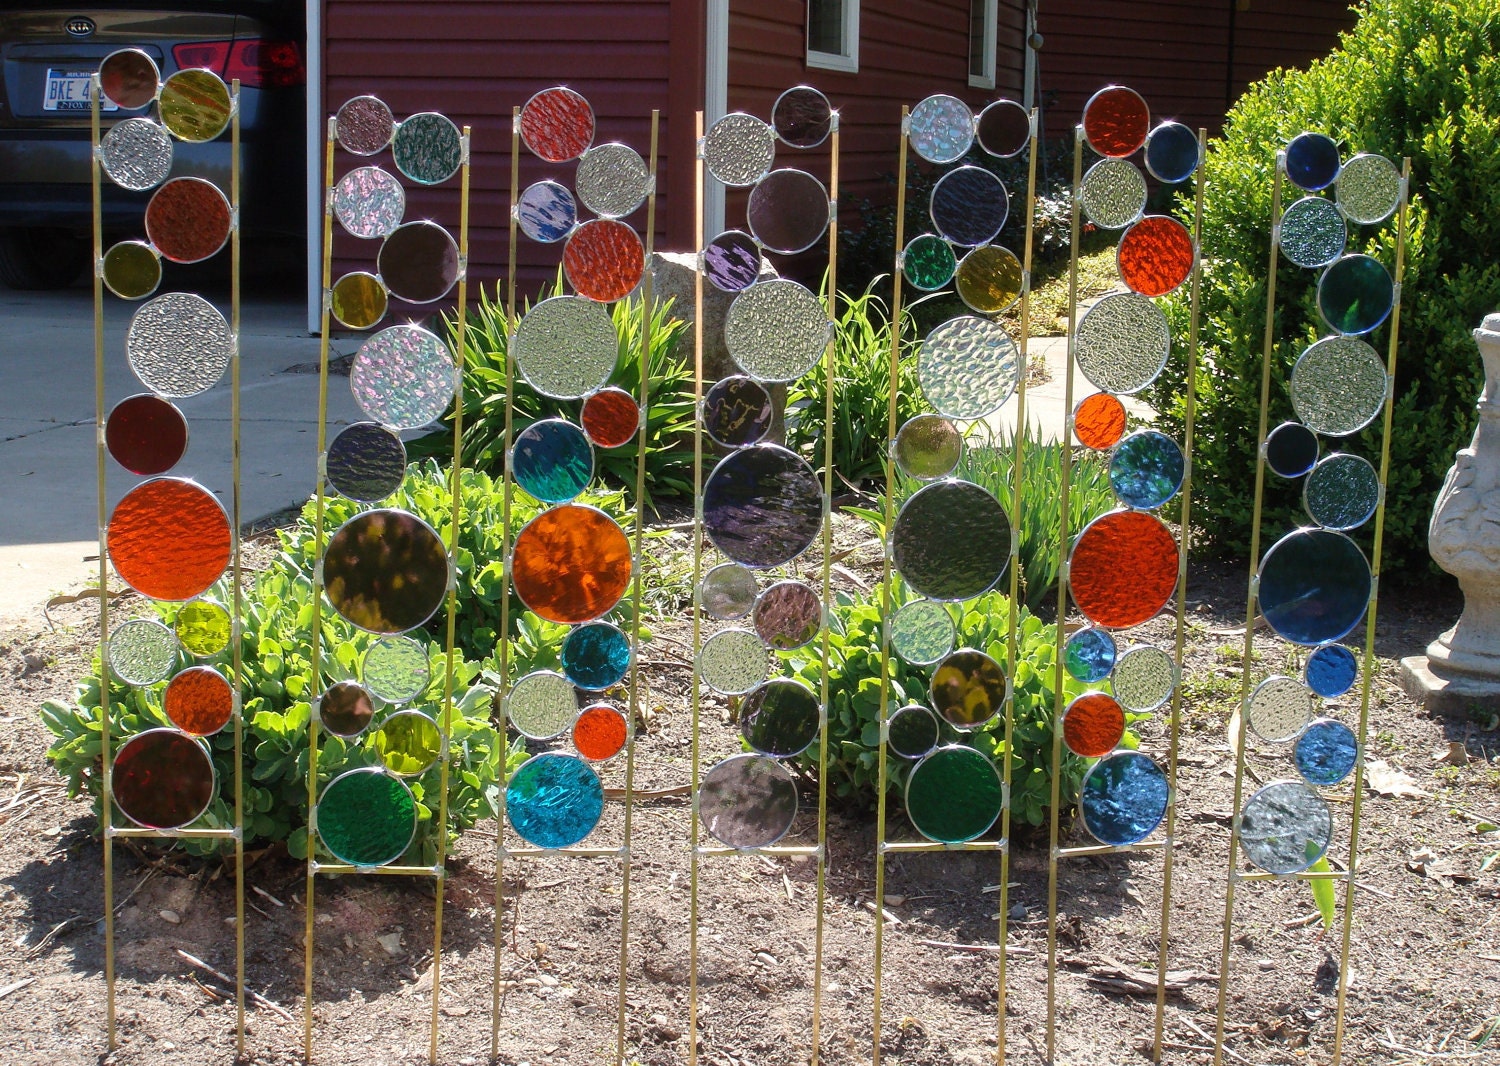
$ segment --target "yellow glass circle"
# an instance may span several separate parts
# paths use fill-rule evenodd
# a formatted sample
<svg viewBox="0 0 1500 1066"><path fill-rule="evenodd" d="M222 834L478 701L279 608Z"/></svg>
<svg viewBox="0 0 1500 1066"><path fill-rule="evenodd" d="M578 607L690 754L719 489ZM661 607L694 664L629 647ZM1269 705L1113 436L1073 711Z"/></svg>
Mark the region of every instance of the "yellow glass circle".
<svg viewBox="0 0 1500 1066"><path fill-rule="evenodd" d="M181 645L194 656L203 657L215 655L227 648L231 638L231 622L229 612L223 605L209 599L197 599L189 602L180 609L175 621L175 632Z"/></svg>
<svg viewBox="0 0 1500 1066"><path fill-rule="evenodd" d="M1014 253L999 245L986 245L973 249L958 265L955 276L955 286L959 296L969 307L983 314L993 314L1006 310L1020 297L1023 288L1024 275L1021 263Z"/></svg>
<svg viewBox="0 0 1500 1066"><path fill-rule="evenodd" d="M332 287L330 309L333 316L339 323L351 329L363 330L373 327L385 316L388 304L388 295L384 286L378 278L367 272L352 272L341 277Z"/></svg>
<svg viewBox="0 0 1500 1066"><path fill-rule="evenodd" d="M213 140L223 133L230 121L232 106L229 89L218 75L206 69L180 70L166 79L162 86L159 99L160 117L167 129L180 140L188 142L204 142Z"/></svg>
<svg viewBox="0 0 1500 1066"><path fill-rule="evenodd" d="M435 721L427 715L416 711L402 711L387 718L372 735L372 747L389 771L402 776L412 776L422 773L437 760L441 752L441 734Z"/></svg>
<svg viewBox="0 0 1500 1066"><path fill-rule="evenodd" d="M159 254L148 244L141 241L123 241L112 246L104 253L102 271L104 285L119 298L130 300L142 299L155 292L163 276Z"/></svg>

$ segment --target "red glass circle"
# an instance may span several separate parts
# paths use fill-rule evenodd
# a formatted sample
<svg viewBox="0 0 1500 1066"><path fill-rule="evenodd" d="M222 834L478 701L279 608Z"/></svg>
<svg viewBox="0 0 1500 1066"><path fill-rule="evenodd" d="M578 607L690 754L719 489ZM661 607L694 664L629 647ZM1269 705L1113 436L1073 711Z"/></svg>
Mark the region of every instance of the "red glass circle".
<svg viewBox="0 0 1500 1066"><path fill-rule="evenodd" d="M118 575L139 593L158 600L185 601L205 592L223 573L229 562L231 541L229 520L222 505L210 492L195 483L181 479L157 478L134 487L115 507L107 528L105 546Z"/></svg>
<svg viewBox="0 0 1500 1066"><path fill-rule="evenodd" d="M1147 621L1165 606L1176 586L1179 557L1178 545L1169 528L1158 517L1139 511L1115 511L1102 516L1088 525L1078 538L1071 553L1068 579L1073 598L1080 611L1094 624L1113 629L1127 628Z"/></svg>
<svg viewBox="0 0 1500 1066"><path fill-rule="evenodd" d="M185 177L169 180L154 193L147 205L144 222L148 238L164 258L178 263L192 263L204 260L216 254L229 239L231 227L230 206L222 191L212 183L202 178Z"/></svg>
<svg viewBox="0 0 1500 1066"><path fill-rule="evenodd" d="M1101 692L1091 692L1078 697L1065 710L1063 718L1064 741L1071 752L1086 758L1103 757L1115 748L1123 737L1126 723L1123 708L1111 695Z"/></svg>
<svg viewBox="0 0 1500 1066"><path fill-rule="evenodd" d="M612 387L593 393L584 401L581 413L582 428L591 442L599 448L616 448L627 444L635 435L639 426L640 410L634 398L623 389Z"/></svg>
<svg viewBox="0 0 1500 1066"><path fill-rule="evenodd" d="M640 237L628 224L615 220L594 220L577 228L568 240L563 253L563 268L568 281L578 294L599 302L612 302L627 296L640 282L644 272L644 247Z"/></svg>
<svg viewBox="0 0 1500 1066"><path fill-rule="evenodd" d="M155 475L167 472L180 461L188 445L188 424L182 412L171 402L152 394L138 394L125 398L116 404L107 417L105 431L106 446L111 456L125 469L137 475Z"/></svg>
<svg viewBox="0 0 1500 1066"><path fill-rule="evenodd" d="M1122 438L1126 424L1126 412L1122 402L1110 393L1096 393L1081 400L1075 409L1073 422L1075 435L1081 444L1095 450L1106 450L1113 447Z"/></svg>
<svg viewBox="0 0 1500 1066"><path fill-rule="evenodd" d="M116 755L112 775L112 787L116 805L131 821L148 828L167 829L183 827L195 821L206 811L214 796L217 782L212 761L203 743L176 730L162 728L149 730L128 739Z"/></svg>
<svg viewBox="0 0 1500 1066"><path fill-rule="evenodd" d="M565 87L554 87L535 94L523 107L520 118L520 137L531 152L547 162L560 163L578 158L591 145L595 131L595 117L592 107L582 95Z"/></svg>
<svg viewBox="0 0 1500 1066"><path fill-rule="evenodd" d="M518 597L535 613L551 621L572 624L595 620L616 605L628 587L633 570L630 543L616 521L600 510L574 503L551 508L530 521L517 536L512 555L512 579Z"/></svg>
<svg viewBox="0 0 1500 1066"><path fill-rule="evenodd" d="M234 703L233 691L228 681L214 668L207 666L194 666L179 673L168 683L163 699L163 710L169 720L185 733L206 737L218 732L228 724L232 716Z"/></svg>
<svg viewBox="0 0 1500 1066"><path fill-rule="evenodd" d="M1194 261L1194 247L1192 237L1186 226L1176 219L1166 216L1153 215L1144 217L1127 229L1121 239L1117 252L1117 264L1120 276L1132 291L1148 297L1163 296L1177 289L1190 275Z"/></svg>
<svg viewBox="0 0 1500 1066"><path fill-rule="evenodd" d="M623 750L627 741L627 726L624 716L614 707L604 704L599 704L583 709L573 727L572 737L575 748L584 758L594 761L609 760Z"/></svg>
<svg viewBox="0 0 1500 1066"><path fill-rule="evenodd" d="M1142 147L1150 131L1150 113L1145 101L1136 91L1123 86L1111 85L1096 92L1084 106L1082 121L1084 135L1090 147L1098 154L1109 157L1126 157Z"/></svg>

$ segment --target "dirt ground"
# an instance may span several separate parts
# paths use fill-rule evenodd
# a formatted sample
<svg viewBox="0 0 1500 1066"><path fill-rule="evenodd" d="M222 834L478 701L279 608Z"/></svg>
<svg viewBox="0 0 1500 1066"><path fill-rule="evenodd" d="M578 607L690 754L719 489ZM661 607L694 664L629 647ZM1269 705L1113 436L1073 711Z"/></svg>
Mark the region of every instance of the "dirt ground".
<svg viewBox="0 0 1500 1066"><path fill-rule="evenodd" d="M97 641L95 602L56 607L49 630L0 632L0 1024L3 1063L220 1063L234 1060L233 994L176 953L181 950L226 973L234 970L232 881L221 864L117 848L119 1053L105 1059L101 850L85 802L69 800L43 755L50 738L36 716L43 699L69 697ZM1456 619L1461 601L1448 586L1382 589L1369 757L1410 775L1409 795L1366 792L1344 1061L1362 1064L1500 1061L1500 863L1480 869L1500 843L1500 737L1494 723L1426 718L1398 689L1396 665ZM1237 701L1245 581L1243 566L1203 562L1191 574L1170 950L1175 981L1165 1016L1166 1062L1206 1064L1215 1022L1234 763L1224 730ZM622 903L619 859L546 858L505 862L500 1064L605 1063L614 1052ZM816 865L806 858L704 857L699 870L700 1062L761 1066L808 1061L813 1013ZM882 984L884 1061L914 1066L994 1062L996 1050L996 938L998 855L943 853L894 857L887 866ZM432 966L432 885L373 876L318 881L315 1060L369 1066L426 1061ZM1155 969L1164 862L1157 852L1063 860L1058 886L1057 1061L1092 1066L1149 1062L1155 998L1106 984L1111 971ZM1226 1061L1261 1065L1328 1061L1333 1040L1339 929L1323 931L1306 885L1274 882L1240 885L1234 917ZM689 991L690 805L680 793L643 799L634 808L626 1020L627 1062L658 1066L686 1062ZM868 817L835 809L829 818L820 1029L824 1062L853 1065L871 1061L874 921L874 829ZM441 984L441 1062L469 1066L490 1061L496 827L487 822L462 838L447 885ZM254 856L247 872L248 985L268 1002L248 1009L247 1060L264 1065L300 1062L304 867L275 852ZM1045 833L1017 833L1012 856L1007 1061L1045 1062L1047 870ZM646 793L685 786L690 769L689 660L678 620L660 622L645 671L651 717L637 745L636 788ZM701 739L705 766L740 749L726 704L706 698ZM1284 748L1251 750L1252 781L1293 776ZM1335 865L1347 861L1350 788L1329 790L1336 816ZM622 839L623 805L611 802L589 845L611 846ZM1288 670L1286 645L1259 639L1257 674ZM816 794L809 790L789 844L816 841ZM1142 750L1165 756L1165 724L1160 714L1142 728ZM1172 619L1162 616L1140 634L1169 643ZM1330 710L1352 722L1358 703L1346 696ZM1082 827L1068 826L1064 843L1085 843ZM606 773L607 787L623 783L619 766ZM896 810L891 835L910 833Z"/></svg>

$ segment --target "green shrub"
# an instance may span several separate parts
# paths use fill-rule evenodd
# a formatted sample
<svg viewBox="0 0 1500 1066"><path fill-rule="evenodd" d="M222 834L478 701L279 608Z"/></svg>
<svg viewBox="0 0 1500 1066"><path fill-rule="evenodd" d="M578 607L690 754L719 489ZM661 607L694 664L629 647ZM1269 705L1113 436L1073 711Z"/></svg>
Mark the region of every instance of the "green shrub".
<svg viewBox="0 0 1500 1066"><path fill-rule="evenodd" d="M1194 487L1204 532L1217 547L1243 553L1250 538L1272 184L1276 150L1304 130L1320 130L1340 141L1346 156L1361 150L1412 160L1412 195L1386 526L1386 570L1426 573L1429 508L1456 450L1470 439L1482 374L1469 331L1500 304L1500 14L1492 0L1370 0L1357 6L1361 18L1333 53L1302 71L1276 70L1250 88L1229 113L1223 134L1209 146L1203 243L1205 258ZM1314 308L1316 276L1281 261L1279 268L1270 426L1293 417L1286 385L1296 356L1326 331ZM1305 522L1299 503L1300 485L1268 479L1264 527L1277 531ZM1183 364L1175 359L1148 397L1166 422L1181 429ZM1395 220L1374 227L1352 228L1350 251L1367 251L1394 266ZM1378 459L1381 420L1341 446ZM1187 336L1187 296L1183 292L1170 307L1175 336ZM1386 325L1369 338L1383 356L1390 331ZM1287 203L1299 193L1284 185Z"/></svg>

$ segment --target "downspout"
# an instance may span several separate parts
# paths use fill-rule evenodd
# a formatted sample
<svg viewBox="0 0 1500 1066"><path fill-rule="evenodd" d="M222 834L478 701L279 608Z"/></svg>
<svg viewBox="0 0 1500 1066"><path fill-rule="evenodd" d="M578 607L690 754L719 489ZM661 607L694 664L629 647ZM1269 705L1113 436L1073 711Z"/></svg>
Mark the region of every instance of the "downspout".
<svg viewBox="0 0 1500 1066"><path fill-rule="evenodd" d="M705 130L728 112L729 38L729 0L707 0L705 24L705 67L704 96ZM705 223L709 236L723 232L725 215L725 187L717 181L707 181L705 192Z"/></svg>
<svg viewBox="0 0 1500 1066"><path fill-rule="evenodd" d="M323 189L321 182L320 163L324 155L326 127L322 112L323 45L322 32L322 0L306 0L305 53L306 61L306 229L307 233L306 294L306 319L308 335L316 335L321 327L322 294L321 290Z"/></svg>

